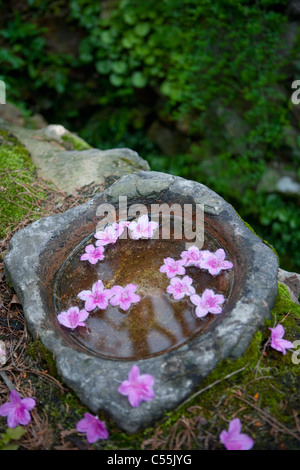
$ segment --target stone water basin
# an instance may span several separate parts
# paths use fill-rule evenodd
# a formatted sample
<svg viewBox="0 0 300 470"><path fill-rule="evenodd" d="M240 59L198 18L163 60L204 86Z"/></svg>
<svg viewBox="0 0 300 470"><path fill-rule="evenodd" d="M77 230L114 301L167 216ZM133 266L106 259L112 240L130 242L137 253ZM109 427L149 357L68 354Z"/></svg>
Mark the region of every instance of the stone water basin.
<svg viewBox="0 0 300 470"><path fill-rule="evenodd" d="M87 327L68 331L63 326L62 328L70 340L79 345L92 354L102 357L119 360L137 360L155 356L175 349L212 326L215 321L221 321L217 315L209 314L199 320L195 313L195 306L186 295L183 300L176 300L166 291L170 281L166 274L159 272L165 258L181 259L180 255L186 248L187 240L177 240L149 239L134 240L129 238L118 240L115 244L107 245L105 252L105 259L93 265L86 261L80 261L80 257L84 252L84 246L96 242L93 234L75 248L63 264L56 277L54 289L55 313L58 314L72 306L77 305L84 309L84 301L78 300L78 293L84 290L90 290L92 285L100 279L108 290L115 285L124 286L132 282L138 286L137 292L141 297L141 301L131 306L128 312L123 311L118 307L109 306L104 310L97 308L88 318L86 322ZM186 274L192 278L196 291L200 294L207 288L224 295L226 299L222 315L226 315L232 306L231 293L234 282L233 270L223 271L217 276L210 275L207 271L192 266L186 268ZM203 249L214 252L222 246L209 232L205 232Z"/></svg>
<svg viewBox="0 0 300 470"><path fill-rule="evenodd" d="M220 361L242 356L256 331L264 325L265 318L269 318L277 292L278 261L275 253L245 225L232 206L203 184L158 172L142 171L125 176L84 204L62 214L41 219L17 233L13 238L4 261L6 277L12 284L23 306L28 328L34 337L38 337L53 354L61 378L94 414L102 410L113 419L120 428L128 432L136 432L174 408L187 398ZM201 319L195 316L195 307L188 298L176 301L165 291L170 279L158 270L166 257L180 258L180 254L186 247L186 239L120 240L105 249L105 259L94 265L79 259L86 245L92 242L96 228L101 222L97 213L98 206L109 203L115 207L118 220L118 200L126 195L128 206L143 203L149 212L153 203L202 205L204 209L204 243L202 249L216 250L223 247L227 259L233 263L233 268L213 277L206 271L191 267L185 271L193 280L197 293L201 294L206 287L226 296L222 313L217 315L209 314ZM83 308L83 302L77 297L80 291L90 288L100 278L108 289L113 285L136 284L142 300L125 312L116 307L90 312L86 327L79 327L71 331L58 323L57 314L73 305ZM143 402L136 408L131 407L127 399L118 392L118 385L126 379L133 364L138 365L141 373L153 374L155 381L155 398L148 402Z"/></svg>

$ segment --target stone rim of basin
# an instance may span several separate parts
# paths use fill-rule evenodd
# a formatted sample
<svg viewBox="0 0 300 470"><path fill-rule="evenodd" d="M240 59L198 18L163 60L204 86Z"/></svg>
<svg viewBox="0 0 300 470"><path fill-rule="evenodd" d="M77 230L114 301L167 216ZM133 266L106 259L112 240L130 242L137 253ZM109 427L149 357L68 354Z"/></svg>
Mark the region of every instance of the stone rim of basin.
<svg viewBox="0 0 300 470"><path fill-rule="evenodd" d="M173 409L186 399L222 359L239 357L244 353L254 334L264 323L265 318L270 318L270 314L277 292L278 261L275 252L247 227L231 205L203 184L166 174L152 171L140 171L123 177L84 204L60 214L41 219L18 232L11 240L8 253L4 260L5 276L12 284L23 306L27 326L34 337L38 337L46 347L54 354L58 371L63 380L92 412L104 411L126 432L135 432L162 416L164 412ZM174 350L158 356L133 361L115 360L92 356L67 340L65 336L58 333L51 319L51 309L53 309L52 286L55 275L66 255L92 232L97 222L96 211L102 203L117 204L120 196L126 196L131 203L143 201L150 204L159 201L204 204L206 221L216 233L222 228L222 241L228 244L234 264L239 265L239 290L236 294L236 302L228 315L201 334ZM118 385L126 379L133 364L138 364L141 374L153 374L155 381L155 398L148 402L142 402L136 409L130 406L127 399L118 392Z"/></svg>

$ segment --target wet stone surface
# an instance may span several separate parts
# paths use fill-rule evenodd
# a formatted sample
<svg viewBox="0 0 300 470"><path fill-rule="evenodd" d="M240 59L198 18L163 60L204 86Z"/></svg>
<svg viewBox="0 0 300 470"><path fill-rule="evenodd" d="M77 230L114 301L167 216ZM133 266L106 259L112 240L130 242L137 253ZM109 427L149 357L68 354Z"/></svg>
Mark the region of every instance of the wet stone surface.
<svg viewBox="0 0 300 470"><path fill-rule="evenodd" d="M61 214L42 219L23 229L13 237L4 263L7 280L11 282L23 306L28 328L34 336L38 336L55 357L58 371L62 379L95 414L102 409L125 431L134 432L148 425L187 398L220 361L241 356L245 351L254 334L269 316L277 293L278 262L275 253L246 226L232 207L218 195L202 184L158 172L142 171L125 176L86 203ZM99 222L96 209L105 202L117 206L120 195L128 197L128 205L141 202L150 210L152 203L204 204L204 248L213 251L223 247L227 259L233 263L233 268L214 277L206 271L191 267L186 268L186 274L193 279L196 292L201 295L205 288L211 288L225 296L222 313L218 315L209 314L202 318L196 318L195 307L187 297L177 302L165 291L170 279L158 270L166 257L180 258L180 254L186 247L185 239L119 240L105 249L105 258L94 265L79 260L87 244L95 241L94 234ZM126 311L110 306L105 310L94 309L87 318L87 326L71 330L59 324L57 314L73 305L83 308L84 304L78 297L79 291L88 290L100 278L107 289L115 285L137 284L141 301ZM148 373L154 376L155 398L132 409L126 398L118 392L118 385L126 379L133 364L139 365L141 374Z"/></svg>

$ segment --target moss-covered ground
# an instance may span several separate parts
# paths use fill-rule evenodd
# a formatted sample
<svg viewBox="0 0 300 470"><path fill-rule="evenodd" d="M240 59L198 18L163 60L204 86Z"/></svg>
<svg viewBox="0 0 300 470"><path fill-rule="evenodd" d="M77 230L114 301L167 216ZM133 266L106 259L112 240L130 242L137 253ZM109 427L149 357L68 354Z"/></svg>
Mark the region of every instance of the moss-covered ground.
<svg viewBox="0 0 300 470"><path fill-rule="evenodd" d="M0 368L0 403L7 401L9 390L7 383L11 383L23 396L34 396L38 404L32 413L32 421L26 428L26 433L11 443L15 449L95 450L146 449L169 450L179 449L198 450L221 450L225 447L219 442L219 435L233 417L239 417L242 423L242 430L255 440L254 450L300 450L300 345L293 351L288 349L285 355L271 348L269 328L281 322L285 329L285 338L292 342L300 340L300 305L293 303L286 287L278 283L278 295L272 311L272 316L255 335L244 356L233 361L224 361L200 384L193 396L172 412L168 412L157 422L136 434L130 435L122 431L106 416L99 414L100 419L105 420L109 431L109 439L89 446L85 437L76 431L76 423L88 410L60 379L55 366L55 359L36 338L31 338L26 331L22 308L11 286L7 285L3 273L2 260L6 252L9 240L14 231L32 221L34 217L47 215L59 211L65 210L78 202L69 197L64 199L45 183L38 185L34 167L31 163L29 155L10 134L3 132L1 136L0 156L1 188L1 204L0 287L0 340L5 341L9 352L8 362ZM0 418L0 449L8 438L6 420ZM26 191L35 188L35 198ZM89 195L84 193L83 200Z"/></svg>

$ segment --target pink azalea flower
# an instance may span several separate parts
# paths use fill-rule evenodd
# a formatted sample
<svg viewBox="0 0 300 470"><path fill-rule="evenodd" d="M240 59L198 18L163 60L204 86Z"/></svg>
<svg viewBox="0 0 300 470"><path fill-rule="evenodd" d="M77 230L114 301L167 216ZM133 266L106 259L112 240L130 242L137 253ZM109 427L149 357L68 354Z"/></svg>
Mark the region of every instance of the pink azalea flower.
<svg viewBox="0 0 300 470"><path fill-rule="evenodd" d="M218 249L215 253L209 252L211 251L206 250L202 252L202 259L200 265L201 269L207 269L211 275L215 275L219 274L222 270L229 269L233 267L233 264L225 259L225 251L222 249Z"/></svg>
<svg viewBox="0 0 300 470"><path fill-rule="evenodd" d="M140 375L139 367L137 365L133 365L128 375L128 380L123 381L117 390L123 395L128 396L129 403L133 407L138 407L141 401L149 401L153 399L155 395L153 388L154 383L154 379L152 375L148 374L144 374Z"/></svg>
<svg viewBox="0 0 300 470"><path fill-rule="evenodd" d="M94 237L98 239L96 243L96 246L103 246L109 244L115 244L118 239L118 233L116 229L112 226L111 225L106 227L103 231L99 231L95 233Z"/></svg>
<svg viewBox="0 0 300 470"><path fill-rule="evenodd" d="M274 329L270 328L269 328L271 332L271 347L276 350L282 352L284 356L286 353L286 349L293 348L293 343L287 340L283 339L284 334L285 332L284 327L280 324L278 324Z"/></svg>
<svg viewBox="0 0 300 470"><path fill-rule="evenodd" d="M185 295L190 296L195 293L195 288L191 285L193 281L189 276L184 276L182 279L175 277L172 278L168 287L167 288L167 292L171 294L173 294L174 299L178 300L182 299Z"/></svg>
<svg viewBox="0 0 300 470"><path fill-rule="evenodd" d="M128 284L128 285L123 288L124 287L118 286L114 286L111 290L112 296L110 300L110 305L115 306L119 305L122 310L128 310L130 307L132 303L136 303L140 301L141 299L139 295L135 294L137 287L135 284Z"/></svg>
<svg viewBox="0 0 300 470"><path fill-rule="evenodd" d="M77 431L86 433L87 441L91 444L95 442L100 439L107 439L109 434L108 433L105 422L99 420L99 418L89 413L85 413L84 418L77 422L76 427Z"/></svg>
<svg viewBox="0 0 300 470"><path fill-rule="evenodd" d="M253 439L247 435L241 433L241 423L239 418L234 418L229 424L228 431L224 430L220 433L220 440L227 450L249 450L253 447L254 443Z"/></svg>
<svg viewBox="0 0 300 470"><path fill-rule="evenodd" d="M104 258L104 248L103 246L99 246L95 248L94 245L90 244L85 247L85 251L86 253L81 256L80 259L81 261L88 260L92 265L96 264L98 260L103 260Z"/></svg>
<svg viewBox="0 0 300 470"><path fill-rule="evenodd" d="M57 317L59 323L68 328L73 329L74 329L79 326L85 326L84 320L85 321L89 314L85 309L81 310L80 311L78 307L71 307L66 311L64 311L60 313Z"/></svg>
<svg viewBox="0 0 300 470"><path fill-rule="evenodd" d="M11 390L9 398L10 402L3 404L0 408L0 416L7 417L7 423L8 427L13 428L19 425L27 425L31 421L31 417L30 412L36 405L36 401L32 398L26 398L22 399L16 390Z"/></svg>
<svg viewBox="0 0 300 470"><path fill-rule="evenodd" d="M186 251L181 252L181 256L185 262L185 266L187 267L192 266L200 267L200 263L202 259L202 252L198 247L194 246L192 246Z"/></svg>
<svg viewBox="0 0 300 470"><path fill-rule="evenodd" d="M181 260L175 261L172 257L168 257L164 259L164 263L165 264L160 267L160 272L165 273L169 277L167 278L172 278L177 275L181 275L185 274L185 268L183 267L185 263L185 260Z"/></svg>
<svg viewBox="0 0 300 470"><path fill-rule="evenodd" d="M224 296L219 294L215 294L213 290L209 289L206 289L201 296L197 295L198 294L191 295L190 299L192 303L196 305L197 307L195 312L197 317L203 317L210 312L210 313L217 314L221 313L222 311L221 305L225 300Z"/></svg>
<svg viewBox="0 0 300 470"><path fill-rule="evenodd" d="M154 221L149 221L148 216L149 215L143 215L136 221L132 221L129 226L129 230L131 231L131 236L133 239L148 238L152 238L154 232L157 228L158 227L158 223Z"/></svg>
<svg viewBox="0 0 300 470"><path fill-rule="evenodd" d="M108 300L112 297L112 293L110 289L105 289L102 281L98 280L97 282L93 284L91 291L87 290L81 291L78 295L79 298L85 301L85 308L88 312L93 310L98 307L100 309L106 309L108 305Z"/></svg>
<svg viewBox="0 0 300 470"><path fill-rule="evenodd" d="M117 223L113 223L112 226L116 231L117 235L117 237L120 237L124 231L126 226L128 228L131 222L127 221L121 221Z"/></svg>

